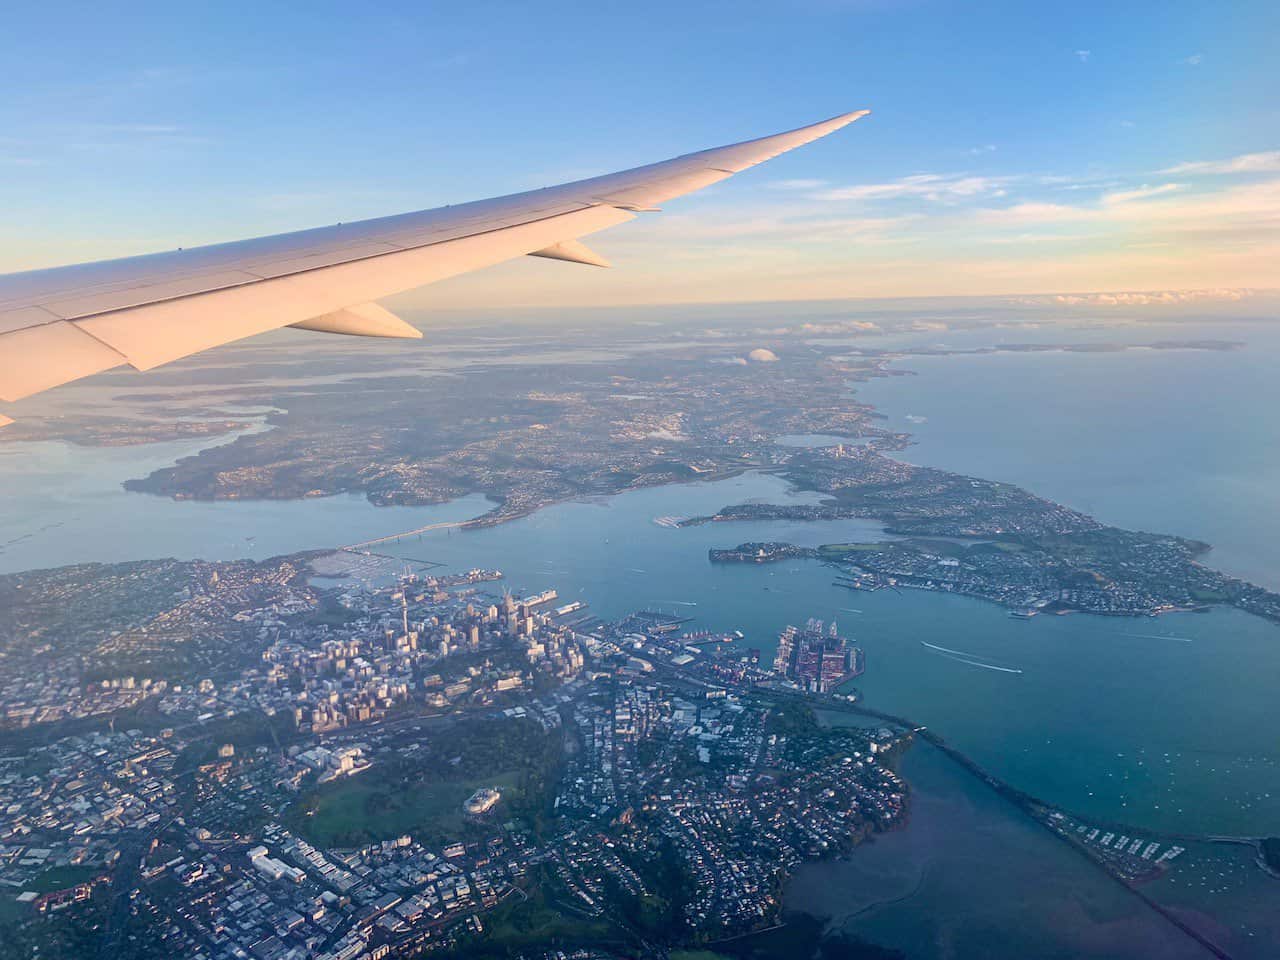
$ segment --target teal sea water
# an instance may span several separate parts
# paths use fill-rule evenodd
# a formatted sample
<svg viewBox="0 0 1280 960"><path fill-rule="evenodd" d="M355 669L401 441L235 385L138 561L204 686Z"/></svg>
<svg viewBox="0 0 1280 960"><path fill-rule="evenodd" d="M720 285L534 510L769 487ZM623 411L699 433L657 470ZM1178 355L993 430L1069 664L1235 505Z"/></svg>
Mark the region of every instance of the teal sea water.
<svg viewBox="0 0 1280 960"><path fill-rule="evenodd" d="M845 859L802 866L785 891L786 903L827 919L829 927L873 943L892 946L913 958L1037 958L1043 960L1122 960L1135 957L1209 959L1209 953L1084 860L930 746L920 742L904 756L902 771L913 787L909 827L874 838Z"/></svg>
<svg viewBox="0 0 1280 960"><path fill-rule="evenodd" d="M968 598L920 592L858 593L833 585L831 568L810 560L763 565L712 565L705 550L746 540L785 539L811 544L867 537L868 524L733 523L669 529L651 521L683 508L689 512L759 497L778 500L780 480L755 474L717 484L662 488L628 493L602 502L561 504L510 524L469 532L438 531L381 548L392 554L448 562L451 566L499 565L511 583L538 590L553 586L571 599L585 599L606 619L648 606L695 617L697 627L739 629L768 656L782 627L814 616L832 621L864 644L869 669L858 683L869 705L931 725L982 763L1023 789L1078 812L1172 830L1254 833L1280 822L1280 756L1276 748L1274 679L1280 675L1280 627L1231 609L1161 618L1038 617L1028 622L1013 620L1000 608Z"/></svg>
<svg viewBox="0 0 1280 960"><path fill-rule="evenodd" d="M744 500L811 501L774 475L748 474L725 481L641 490L605 499L561 504L515 522L474 531L439 530L378 548L393 554L445 563L451 568L500 567L515 590L554 587L608 619L645 606L692 615L697 627L739 629L768 656L780 628L811 616L833 619L867 648L868 672L858 683L869 705L925 722L1008 782L1076 813L1122 821L1144 830L1251 835L1276 832L1280 823L1280 756L1275 689L1280 673L1280 627L1229 609L1148 619L1042 616L1023 623L978 600L916 592L854 593L833 585L831 569L810 560L747 566L709 564L708 548L770 538L809 544L883 536L876 523L735 523L673 528L654 519L702 514ZM1247 342L1237 351L1003 354L899 359L892 366L917 373L858 385L858 394L918 438L906 459L1017 483L1117 524L1196 536L1216 545L1208 561L1271 586L1280 582L1280 448L1269 416L1280 389L1268 374L1280 357L1280 339L1263 326L1244 324L1213 334ZM934 956L930 943L955 946L955 956L986 956L972 945L1004 923L1055 936L1078 925L1078 956L1134 955L1162 938L1129 912L1140 908L1077 876L1069 849L1031 839L965 786L955 803L936 799L963 787L934 757L908 755L906 772L929 797L918 825L841 864L815 866L824 900L802 870L794 898L870 939ZM179 503L119 489L122 481L196 451L200 442L100 449L54 444L0 444L0 570L157 556L256 557L352 542L485 512L482 496L424 508L375 508L356 496L289 502ZM1169 885L1157 892L1190 911L1217 897L1215 916L1256 917L1260 897L1253 875L1239 891L1219 894ZM986 877L983 902L1006 902L968 926L947 919L968 908L960 893L977 871ZM866 889L895 864L905 878L893 904L871 903ZM999 342L997 333L952 336L957 347ZM1172 338L1169 330L1123 331L1126 342ZM1065 333L1032 330L1007 340L1069 339ZM1069 337L1119 338L1112 330ZM914 918L936 915L924 928Z"/></svg>
<svg viewBox="0 0 1280 960"><path fill-rule="evenodd" d="M199 440L121 447L87 448L56 441L0 445L0 573L86 562L114 562L167 557L221 559L256 558L350 543L436 522L468 519L488 509L484 496L473 496L439 506L374 508L363 496L349 495L298 501L184 502L124 491L122 483L217 444Z"/></svg>
<svg viewBox="0 0 1280 960"><path fill-rule="evenodd" d="M1280 589L1280 363L1280 323L1234 322L1207 325L1153 324L1097 331L1038 329L939 336L929 341L956 348L1040 342L1150 343L1208 338L1242 343L1238 350L1131 350L1115 353L1000 353L965 356L912 356L894 362L890 368L914 374L860 384L856 395L887 415L889 427L910 432L916 443L900 455L908 461L1013 483L1122 527L1180 534L1214 545L1204 562L1271 588Z"/></svg>
<svg viewBox="0 0 1280 960"><path fill-rule="evenodd" d="M723 481L639 490L597 501L563 503L514 522L472 531L442 529L378 547L393 555L445 563L451 568L499 567L515 589L557 588L565 598L586 600L601 617L614 618L639 608L659 608L693 617L698 627L739 629L768 656L781 628L813 616L836 621L867 648L868 672L858 683L870 705L929 724L1020 788L1070 809L1157 829L1256 834L1280 821L1280 764L1274 734L1274 678L1280 675L1280 627L1230 609L1150 620L1075 616L1012 620L998 607L965 598L917 592L856 593L832 584L832 569L811 560L765 565L712 565L706 550L747 540L777 539L810 544L881 536L878 526L866 521L723 523L677 528L655 524L655 518L706 513L726 504L751 501L804 502L813 499L770 474L748 474ZM221 558L267 555L343 542L481 513L486 504L478 497L435 507L383 509L349 497L286 503L179 503L98 486L130 451L64 448L58 469L41 475L24 508L0 514L5 566L10 570L81 561L176 555Z"/></svg>

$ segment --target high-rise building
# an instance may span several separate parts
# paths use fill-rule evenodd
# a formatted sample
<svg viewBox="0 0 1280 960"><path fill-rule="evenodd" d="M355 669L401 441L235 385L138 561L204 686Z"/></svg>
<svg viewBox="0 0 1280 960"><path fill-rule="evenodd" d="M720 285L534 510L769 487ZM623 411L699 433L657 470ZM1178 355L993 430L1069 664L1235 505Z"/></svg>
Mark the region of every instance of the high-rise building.
<svg viewBox="0 0 1280 960"><path fill-rule="evenodd" d="M829 631L824 631L822 621L810 619L804 631L788 625L779 638L773 673L793 681L804 689L822 693L830 692L846 681L861 674L864 667L862 650L851 641L838 635L834 622Z"/></svg>

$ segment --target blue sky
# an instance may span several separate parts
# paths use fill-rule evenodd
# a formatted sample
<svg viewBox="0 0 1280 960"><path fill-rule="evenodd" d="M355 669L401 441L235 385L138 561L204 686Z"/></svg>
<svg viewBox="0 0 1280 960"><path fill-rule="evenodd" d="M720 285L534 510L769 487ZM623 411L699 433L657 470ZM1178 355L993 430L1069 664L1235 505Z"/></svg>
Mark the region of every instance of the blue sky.
<svg viewBox="0 0 1280 960"><path fill-rule="evenodd" d="M0 272L217 241L472 199L613 170L870 106L874 115L842 133L598 239L597 245L619 265L610 272L524 262L430 288L420 299L449 306L793 298L1267 286L1280 252L1280 67L1275 64L1280 4L1238 0L1225 9L1202 3L974 3L812 0L784 3L598 3L384 3L364 12L351 3L163 5L27 4L7 14L0 50L0 177Z"/></svg>

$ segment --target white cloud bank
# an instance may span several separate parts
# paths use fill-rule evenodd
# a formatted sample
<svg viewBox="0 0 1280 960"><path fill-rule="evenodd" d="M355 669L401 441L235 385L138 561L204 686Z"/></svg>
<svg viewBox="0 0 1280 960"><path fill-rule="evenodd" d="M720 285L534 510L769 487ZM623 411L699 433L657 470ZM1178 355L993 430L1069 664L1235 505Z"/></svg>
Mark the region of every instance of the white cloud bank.
<svg viewBox="0 0 1280 960"><path fill-rule="evenodd" d="M1111 192L1103 196L1102 201L1107 204L1123 203L1143 199L1173 192L1180 189L1182 185L1175 183L1167 183L1157 186L1150 186L1145 184L1132 190Z"/></svg>
<svg viewBox="0 0 1280 960"><path fill-rule="evenodd" d="M1280 172L1280 150L1242 154L1232 158L1214 161L1183 162L1160 171L1166 174L1251 174Z"/></svg>
<svg viewBox="0 0 1280 960"><path fill-rule="evenodd" d="M1006 178L940 174L918 174L883 183L864 184L828 189L818 194L817 198L823 200L889 200L903 198L921 198L934 201L944 201L964 199L985 195L1001 195L1007 182Z"/></svg>
<svg viewBox="0 0 1280 960"><path fill-rule="evenodd" d="M1244 288L1222 288L1218 289L1145 291L1052 295L1012 298L1010 302L1030 306L1058 305L1079 306L1164 306L1203 302L1239 302L1253 295L1255 291Z"/></svg>

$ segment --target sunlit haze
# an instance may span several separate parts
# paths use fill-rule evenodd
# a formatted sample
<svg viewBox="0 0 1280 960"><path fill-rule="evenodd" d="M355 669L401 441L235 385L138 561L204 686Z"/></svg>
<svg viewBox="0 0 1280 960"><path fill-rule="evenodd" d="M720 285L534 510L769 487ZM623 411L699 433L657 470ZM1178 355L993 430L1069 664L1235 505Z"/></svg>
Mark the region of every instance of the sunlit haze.
<svg viewBox="0 0 1280 960"><path fill-rule="evenodd" d="M132 4L127 11L26 5L10 12L0 44L0 80L19 95L0 100L0 202L7 213L0 237L0 272L190 246L464 201L588 176L782 129L856 107L875 111L850 132L671 206L597 243L618 268L585 272L542 261L514 263L422 291L413 302L448 307L1250 288L1275 286L1280 249L1280 117L1274 52L1280 9L1265 0L1232 4L1230 17L1195 1L1154 5L804 1L796 3L654 3L643 8L568 3L381 5L356 17L346 4L309 4L305 17L256 5L218 4L198 14L169 4Z"/></svg>

